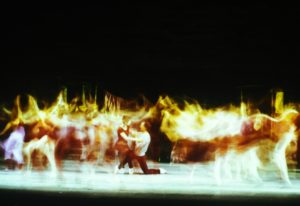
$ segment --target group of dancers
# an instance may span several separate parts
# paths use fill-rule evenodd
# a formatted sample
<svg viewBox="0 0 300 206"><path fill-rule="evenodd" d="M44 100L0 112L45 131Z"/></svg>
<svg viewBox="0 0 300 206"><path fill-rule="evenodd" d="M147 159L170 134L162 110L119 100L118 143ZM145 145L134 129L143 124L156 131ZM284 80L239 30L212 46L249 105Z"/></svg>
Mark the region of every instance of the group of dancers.
<svg viewBox="0 0 300 206"><path fill-rule="evenodd" d="M150 144L151 140L151 136L147 130L145 121L135 123L131 123L131 121L124 118L122 123L117 130L117 138L115 138L114 147L116 154L119 159L119 163L115 166L114 174L125 173L125 167L128 163L128 174L134 174L134 161L136 161L144 174L161 174L166 173L166 169L148 169L147 162L146 153ZM14 128L7 139L3 142L0 145L4 151L4 160L6 164L7 168L18 168L20 169L24 163L23 158L23 154L24 140L26 136L24 126L20 124Z"/></svg>

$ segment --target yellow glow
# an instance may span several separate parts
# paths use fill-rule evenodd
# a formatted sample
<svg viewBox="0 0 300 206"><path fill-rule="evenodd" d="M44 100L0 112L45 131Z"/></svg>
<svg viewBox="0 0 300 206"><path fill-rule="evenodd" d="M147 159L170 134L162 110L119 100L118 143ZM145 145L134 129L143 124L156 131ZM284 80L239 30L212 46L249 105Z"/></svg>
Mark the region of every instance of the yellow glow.
<svg viewBox="0 0 300 206"><path fill-rule="evenodd" d="M284 93L282 92L278 92L276 93L275 104L275 113L280 114L284 111Z"/></svg>
<svg viewBox="0 0 300 206"><path fill-rule="evenodd" d="M11 110L5 109L6 114L10 115L10 119L1 133L2 135L19 124L27 125L32 136L30 140L24 144L23 153L27 160L27 164L30 165L33 152L37 150L47 157L53 171L57 169L54 154L55 149L59 143L69 138L79 142L82 153L82 158L88 159L89 154L96 153L97 161L105 161L105 151L111 148L118 137L116 133L125 118L134 124L147 120L150 125L154 121L160 123L160 129L174 145L179 141L191 141L189 144L208 143L214 146L211 157L216 163L216 168L222 168L228 172L232 170L229 166L222 167L222 162L232 161L235 166L241 170L245 169L257 177L257 168L268 160L268 162L274 162L279 169L283 179L289 181L287 174L287 164L292 162L292 157L297 149L297 138L298 138L296 121L299 114L294 105L284 105L283 98L284 92L277 92L274 106L276 115L263 114L258 111L254 113L248 112L249 104L241 102L239 106L231 105L215 108L205 108L197 102L177 101L168 96L160 96L156 103L152 104L143 98L141 102L133 100L126 100L106 93L102 106L98 106L97 96L87 95L84 90L80 97L76 97L68 102L66 89L59 93L54 103L40 107L38 100L31 96L27 97L28 102L26 106L20 104L20 95L16 97L14 106ZM244 163L248 157L252 162L252 166L245 166ZM188 152L188 146L183 144L184 153ZM215 173L216 179L220 179L219 174ZM64 144L68 144L67 140Z"/></svg>

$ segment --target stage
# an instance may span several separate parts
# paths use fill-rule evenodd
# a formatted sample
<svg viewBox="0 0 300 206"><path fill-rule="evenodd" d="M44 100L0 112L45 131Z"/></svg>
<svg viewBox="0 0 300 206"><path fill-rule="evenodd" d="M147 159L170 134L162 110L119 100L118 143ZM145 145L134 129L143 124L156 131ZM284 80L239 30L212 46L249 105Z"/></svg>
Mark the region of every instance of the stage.
<svg viewBox="0 0 300 206"><path fill-rule="evenodd" d="M288 185L281 180L276 172L271 170L260 171L262 181L258 182L250 178L237 180L225 176L222 180L222 184L218 184L214 181L211 164L176 164L150 163L150 167L159 167L167 170L167 174L153 175L144 175L137 171L132 175L127 173L123 174L114 174L114 164L103 166L91 166L90 164L71 161L65 161L62 172L54 173L47 171L16 171L6 170L2 167L0 173L0 187L2 199L14 202L21 203L22 200L34 203L38 199L47 203L54 202L58 199L79 204L81 199L95 202L99 201L116 202L130 202L149 201L153 203L157 203L163 201L170 201L175 203L191 203L196 204L197 202L216 203L240 204L244 202L251 203L260 203L281 204L300 201L300 173L293 169L289 173L292 185Z"/></svg>

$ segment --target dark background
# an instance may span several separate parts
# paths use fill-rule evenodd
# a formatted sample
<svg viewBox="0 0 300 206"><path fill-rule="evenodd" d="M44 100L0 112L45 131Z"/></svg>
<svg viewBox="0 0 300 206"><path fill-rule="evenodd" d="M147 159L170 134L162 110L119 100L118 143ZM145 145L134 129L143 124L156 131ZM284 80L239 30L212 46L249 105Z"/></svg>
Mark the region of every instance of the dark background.
<svg viewBox="0 0 300 206"><path fill-rule="evenodd" d="M219 4L201 5L190 5L176 0L169 4L150 4L145 3L112 5L108 3L98 5L76 4L48 4L12 3L0 6L1 21L0 90L0 106L12 103L17 94L32 94L42 99L53 100L63 87L69 88L70 96L80 93L83 85L93 90L97 85L99 94L106 90L128 99L142 93L154 102L160 94L198 99L201 103L213 106L239 102L241 93L258 101L269 95L271 89L281 89L286 92L285 96L287 101L300 101L300 95L298 90L299 48L299 8L294 5L270 4L263 3L242 5ZM64 203L97 205L100 201L111 204L113 199L80 197L50 197L24 193L20 192L16 194L6 191L3 196L17 206L27 202L40 204L40 202L51 204ZM190 200L152 200L151 204L161 203L165 205L171 203L176 205L204 203L222 205L226 203L221 197L216 199ZM236 197L230 200L229 205L257 204L266 201L271 205L286 204L289 200L273 202L269 199L248 201L247 198L240 200ZM117 199L113 204L123 205L129 203L143 204L150 199Z"/></svg>
<svg viewBox="0 0 300 206"><path fill-rule="evenodd" d="M70 96L80 93L83 85L91 89L97 86L100 93L106 90L116 95L128 98L143 94L154 102L160 94L165 94L198 99L202 104L219 105L240 102L240 92L261 98L267 95L271 89L283 89L286 93L286 100L300 101L298 89L298 73L299 63L298 59L299 37L299 9L293 5L288 6L269 4L230 5L226 4L194 5L175 1L171 4L112 4L104 3L97 5L75 4L62 5L40 4L14 4L1 6L1 51L1 65L0 98L1 102L11 102L17 94L32 94L43 99L54 99L61 87L68 87Z"/></svg>

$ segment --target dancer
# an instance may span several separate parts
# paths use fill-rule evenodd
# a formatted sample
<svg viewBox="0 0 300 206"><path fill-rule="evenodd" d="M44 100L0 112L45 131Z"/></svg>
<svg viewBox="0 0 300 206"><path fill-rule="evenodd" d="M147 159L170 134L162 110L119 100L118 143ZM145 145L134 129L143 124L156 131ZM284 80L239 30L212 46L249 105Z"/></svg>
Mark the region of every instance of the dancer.
<svg viewBox="0 0 300 206"><path fill-rule="evenodd" d="M5 140L3 144L1 145L4 151L4 159L6 164L9 169L14 169L16 168L21 169L23 165L24 164L22 151L24 142L25 134L25 130L24 128L20 123L12 132L9 137Z"/></svg>
<svg viewBox="0 0 300 206"><path fill-rule="evenodd" d="M121 148L120 144L122 144L123 156L118 167L116 168L115 173L119 172L120 173L124 173L124 167L126 163L128 163L129 169L129 173L132 174L133 172L133 166L132 162L133 160L137 160L144 174L161 174L166 173L166 170L162 169L163 168L157 169L149 169L146 160L146 153L148 149L151 139L150 135L147 130L145 124L145 122L141 122L140 126L138 130L130 129L129 131L129 127L121 128L123 129L122 133L120 129L121 143L119 143L119 148Z"/></svg>

